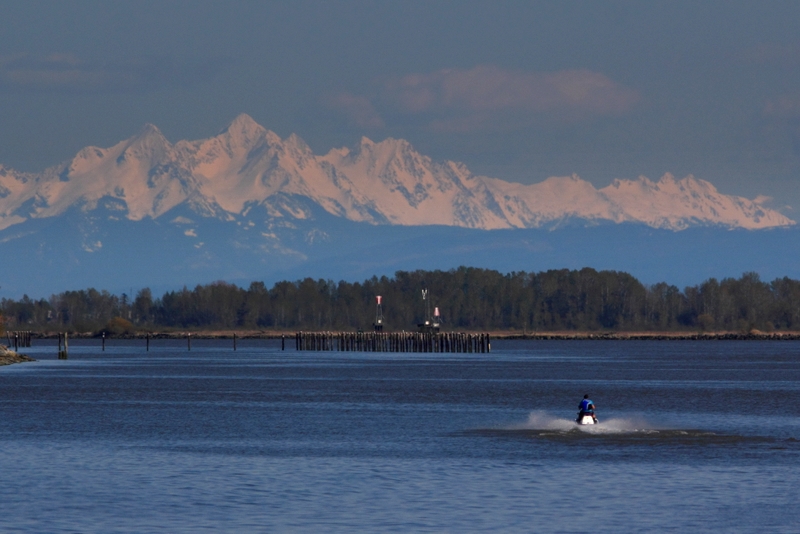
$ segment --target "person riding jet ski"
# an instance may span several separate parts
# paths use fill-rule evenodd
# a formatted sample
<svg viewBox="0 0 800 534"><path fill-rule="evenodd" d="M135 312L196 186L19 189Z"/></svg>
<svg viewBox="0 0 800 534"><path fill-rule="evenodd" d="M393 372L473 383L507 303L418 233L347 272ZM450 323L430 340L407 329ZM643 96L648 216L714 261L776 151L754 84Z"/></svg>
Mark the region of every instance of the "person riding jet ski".
<svg viewBox="0 0 800 534"><path fill-rule="evenodd" d="M589 398L589 394L585 394L583 398L579 405L579 410L577 420L580 423L585 416L590 415L595 425L598 423L597 417L595 415L595 406Z"/></svg>

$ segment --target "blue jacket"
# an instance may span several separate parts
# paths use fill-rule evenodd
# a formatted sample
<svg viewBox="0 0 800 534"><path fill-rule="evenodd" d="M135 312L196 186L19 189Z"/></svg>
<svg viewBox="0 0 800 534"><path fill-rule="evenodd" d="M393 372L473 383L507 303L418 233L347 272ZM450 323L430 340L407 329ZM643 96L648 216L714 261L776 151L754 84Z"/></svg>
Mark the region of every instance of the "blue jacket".
<svg viewBox="0 0 800 534"><path fill-rule="evenodd" d="M579 408L581 412L594 412L592 411L594 410L590 409L590 405L594 405L592 401L588 399L583 399L580 404Z"/></svg>

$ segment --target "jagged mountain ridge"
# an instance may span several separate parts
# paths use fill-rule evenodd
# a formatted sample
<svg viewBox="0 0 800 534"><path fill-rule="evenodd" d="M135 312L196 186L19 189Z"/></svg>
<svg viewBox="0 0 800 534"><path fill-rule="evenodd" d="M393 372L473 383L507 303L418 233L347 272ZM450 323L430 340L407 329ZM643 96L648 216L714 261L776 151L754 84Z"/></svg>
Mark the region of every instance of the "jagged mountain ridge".
<svg viewBox="0 0 800 534"><path fill-rule="evenodd" d="M440 163L416 152L406 140L388 139L376 143L364 137L354 148L335 149L319 157L295 134L283 140L243 113L215 138L171 144L154 125L148 125L137 135L108 148L86 147L68 162L38 174L19 172L0 166L0 231L30 219L58 216L75 207L90 213L102 202L104 208L128 220L156 219L185 204L197 215L231 221L248 214L255 206L263 207L271 220L307 219L313 215L305 205L292 199L306 198L332 215L358 222L407 226L440 225L481 229L536 228L570 218L590 221L639 222L655 228L676 230L705 225L752 229L794 225L792 220L749 199L720 194L711 183L688 176L679 180L668 174L655 182L641 176L638 180L619 180L599 190L576 175L550 178L538 184L526 185L471 174L465 165L449 161Z"/></svg>

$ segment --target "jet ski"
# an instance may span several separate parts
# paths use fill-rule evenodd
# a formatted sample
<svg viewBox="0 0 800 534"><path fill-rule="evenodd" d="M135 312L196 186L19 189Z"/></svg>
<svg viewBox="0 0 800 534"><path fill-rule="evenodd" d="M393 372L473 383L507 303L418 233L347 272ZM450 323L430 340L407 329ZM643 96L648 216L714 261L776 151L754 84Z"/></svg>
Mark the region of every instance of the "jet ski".
<svg viewBox="0 0 800 534"><path fill-rule="evenodd" d="M579 412L576 421L577 425L591 425L598 424L598 422L593 414L589 413Z"/></svg>

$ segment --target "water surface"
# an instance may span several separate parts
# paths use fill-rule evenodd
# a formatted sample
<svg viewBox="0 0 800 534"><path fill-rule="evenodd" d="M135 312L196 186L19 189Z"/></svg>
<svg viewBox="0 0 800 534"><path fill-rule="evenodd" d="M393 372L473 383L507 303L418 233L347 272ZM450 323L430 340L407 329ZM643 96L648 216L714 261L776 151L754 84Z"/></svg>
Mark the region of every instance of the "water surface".
<svg viewBox="0 0 800 534"><path fill-rule="evenodd" d="M193 340L191 353L182 342L156 340L145 353L143 341L109 341L104 352L95 341L71 341L70 360L55 360L56 346L40 342L26 352L40 361L0 368L0 531L39 532L484 532L753 531L796 532L800 527L795 495L800 472L800 342L643 341L494 341L492 354L282 353L279 341L240 340L235 353L229 341ZM601 425L579 428L571 421L584 392L597 404Z"/></svg>

